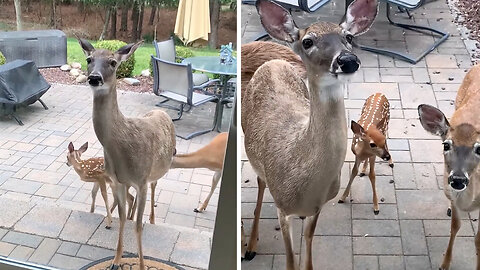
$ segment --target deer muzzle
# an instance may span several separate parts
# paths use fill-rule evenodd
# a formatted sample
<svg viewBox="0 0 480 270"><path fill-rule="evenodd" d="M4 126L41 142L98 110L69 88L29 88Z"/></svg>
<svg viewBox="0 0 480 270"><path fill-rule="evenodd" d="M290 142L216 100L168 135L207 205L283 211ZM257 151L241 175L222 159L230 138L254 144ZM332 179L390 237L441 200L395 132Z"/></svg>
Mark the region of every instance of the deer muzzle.
<svg viewBox="0 0 480 270"><path fill-rule="evenodd" d="M392 158L391 157L389 153L387 153L381 156L382 160L387 161L388 161Z"/></svg>
<svg viewBox="0 0 480 270"><path fill-rule="evenodd" d="M94 73L92 72L88 77L88 83L92 86L99 86L103 85L104 81L103 80L103 76L99 73Z"/></svg>
<svg viewBox="0 0 480 270"><path fill-rule="evenodd" d="M338 65L344 73L353 73L357 71L360 65L360 61L358 57L354 54L348 51L342 51L339 55L336 60Z"/></svg>
<svg viewBox="0 0 480 270"><path fill-rule="evenodd" d="M452 172L448 178L448 183L454 190L461 191L465 189L468 185L469 183L469 179L464 173L458 172Z"/></svg>

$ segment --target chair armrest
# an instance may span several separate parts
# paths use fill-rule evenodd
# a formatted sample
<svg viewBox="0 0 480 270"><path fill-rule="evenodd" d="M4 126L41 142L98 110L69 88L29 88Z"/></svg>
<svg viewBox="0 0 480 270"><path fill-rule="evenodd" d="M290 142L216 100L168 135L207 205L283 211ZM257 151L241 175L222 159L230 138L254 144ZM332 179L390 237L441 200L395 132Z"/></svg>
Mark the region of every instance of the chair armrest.
<svg viewBox="0 0 480 270"><path fill-rule="evenodd" d="M214 84L220 83L220 80L218 79L212 79L214 80L210 80L200 85L196 86L193 87L194 90L202 90L204 88Z"/></svg>

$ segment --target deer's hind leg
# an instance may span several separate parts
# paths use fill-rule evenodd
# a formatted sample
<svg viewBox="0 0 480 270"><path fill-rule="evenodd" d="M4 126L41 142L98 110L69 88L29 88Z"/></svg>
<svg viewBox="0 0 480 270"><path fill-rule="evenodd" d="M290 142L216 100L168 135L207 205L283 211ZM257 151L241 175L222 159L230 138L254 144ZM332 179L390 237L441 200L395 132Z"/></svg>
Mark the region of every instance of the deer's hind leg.
<svg viewBox="0 0 480 270"><path fill-rule="evenodd" d="M149 218L150 224L155 224L155 190L157 185L157 181L155 181L150 183L151 189L151 205L150 214Z"/></svg>
<svg viewBox="0 0 480 270"><path fill-rule="evenodd" d="M92 201L91 206L90 212L93 213L94 213L95 207L95 203L97 194L100 187L99 183L98 182L94 182L94 185L91 192Z"/></svg>
<svg viewBox="0 0 480 270"><path fill-rule="evenodd" d="M279 209L277 209L277 213L281 229L282 236L284 241L286 253L286 270L298 270L298 265L295 259L295 255L293 249L292 232L292 228L291 224L292 216L287 216ZM308 262L306 264L307 269L309 269ZM307 239L307 250L309 244ZM308 250L307 252L307 260L308 258ZM307 234L305 237L307 238Z"/></svg>
<svg viewBox="0 0 480 270"><path fill-rule="evenodd" d="M108 229L110 229L111 228L112 218L110 209L108 201L107 189L105 181L100 181L99 184L102 196L105 204L107 216L106 224L105 228Z"/></svg>
<svg viewBox="0 0 480 270"><path fill-rule="evenodd" d="M194 209L194 212L203 212L206 208L208 205L209 201L215 190L216 186L217 186L221 176L221 172L220 171L216 171L212 179L212 183L210 192L207 197L203 203L200 208L198 208Z"/></svg>
<svg viewBox="0 0 480 270"><path fill-rule="evenodd" d="M245 258L246 260L250 260L254 258L256 254L256 250L258 241L258 236L259 234L258 229L261 209L263 200L264 192L266 187L266 183L261 179L257 176L258 187L258 191L256 207L254 213L254 219L250 236L249 243L247 247L247 250L245 254Z"/></svg>
<svg viewBox="0 0 480 270"><path fill-rule="evenodd" d="M342 196L339 200L338 203L344 203L350 192L352 183L358 172L358 168L361 162L361 161L357 156L355 159L355 162L351 173L349 182Z"/></svg>

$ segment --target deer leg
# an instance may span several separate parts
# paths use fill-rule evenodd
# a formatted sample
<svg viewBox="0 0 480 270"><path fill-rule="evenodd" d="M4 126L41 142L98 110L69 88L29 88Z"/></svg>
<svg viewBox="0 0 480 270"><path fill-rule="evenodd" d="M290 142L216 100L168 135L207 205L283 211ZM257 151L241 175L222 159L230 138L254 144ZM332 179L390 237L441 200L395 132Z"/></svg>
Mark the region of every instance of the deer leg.
<svg viewBox="0 0 480 270"><path fill-rule="evenodd" d="M118 239L116 253L110 269L113 270L119 269L120 265L119 264L121 260L123 252L123 236L126 219L126 213L125 209L126 205L125 204L126 190L125 186L117 182L114 186L114 196L118 203L118 210L120 222L119 231L119 237Z"/></svg>
<svg viewBox="0 0 480 270"><path fill-rule="evenodd" d="M283 238L285 246L286 254L286 269L289 270L294 270L298 269L297 266L295 259L294 251L293 250L292 235L291 216L287 216L279 209L277 209L277 213L280 225Z"/></svg>
<svg viewBox="0 0 480 270"><path fill-rule="evenodd" d="M341 198L338 202L339 203L344 203L350 192L351 187L352 183L358 172L358 168L361 162L361 160L360 159L356 157L354 165L351 173L349 182Z"/></svg>
<svg viewBox="0 0 480 270"><path fill-rule="evenodd" d="M106 227L104 228L109 229L111 228L112 218L109 206L108 199L106 184L106 182L105 181L101 181L99 184L101 192L105 205L107 214Z"/></svg>
<svg viewBox="0 0 480 270"><path fill-rule="evenodd" d="M475 237L476 254L477 256L477 270L480 270L480 221L479 223L476 236ZM479 212L479 219L480 217L480 210Z"/></svg>
<svg viewBox="0 0 480 270"><path fill-rule="evenodd" d="M198 208L194 209L194 212L203 212L206 208L208 205L210 199L213 194L216 187L219 181L221 176L221 172L217 171L216 171L212 179L212 183L210 192L200 208Z"/></svg>
<svg viewBox="0 0 480 270"><path fill-rule="evenodd" d="M313 270L312 253L312 247L313 237L315 230L320 211L318 213L313 216L307 218L307 224L305 233L306 247L306 249L305 270Z"/></svg>
<svg viewBox="0 0 480 270"><path fill-rule="evenodd" d="M461 226L461 221L458 215L457 211L458 211L456 207L452 204L451 207L452 211L451 222L451 228L449 244L448 245L440 270L448 270L450 266L452 257L452 254L455 237Z"/></svg>
<svg viewBox="0 0 480 270"><path fill-rule="evenodd" d="M254 219L250 236L249 242L246 253L245 254L245 259L247 260L251 260L255 257L258 239L258 229L261 209L263 200L264 192L264 191L266 187L266 183L261 179L257 176L258 188L258 193L256 207L254 213Z"/></svg>
<svg viewBox="0 0 480 270"><path fill-rule="evenodd" d="M97 194L100 186L98 182L94 182L94 185L91 192L92 201L91 206L90 212L93 213L94 213L95 207L95 203Z"/></svg>
<svg viewBox="0 0 480 270"><path fill-rule="evenodd" d="M360 174L358 175L361 177L362 177L366 175L367 165L367 161L369 160L365 160L363 164L362 170Z"/></svg>
<svg viewBox="0 0 480 270"><path fill-rule="evenodd" d="M128 186L127 188L127 198L128 210L127 215L128 219L132 220L134 212L132 214L132 211L136 211L133 209L135 201L135 197L128 192L129 188Z"/></svg>
<svg viewBox="0 0 480 270"><path fill-rule="evenodd" d="M144 270L145 266L144 267L144 262L142 246L142 242L143 220L143 216L146 203L147 191L147 185L142 185L144 186L140 186L138 191L137 192L138 207L136 225L136 232L137 244L139 260L139 268L140 270Z"/></svg>
<svg viewBox="0 0 480 270"><path fill-rule="evenodd" d="M370 170L369 174L369 178L371 183L373 196L374 212L375 216L379 214L379 208L377 195L376 190L376 177L374 169L375 165L375 156L369 158Z"/></svg>
<svg viewBox="0 0 480 270"><path fill-rule="evenodd" d="M149 218L150 224L155 224L155 190L157 185L157 181L153 181L155 182L150 183L151 189L151 209Z"/></svg>

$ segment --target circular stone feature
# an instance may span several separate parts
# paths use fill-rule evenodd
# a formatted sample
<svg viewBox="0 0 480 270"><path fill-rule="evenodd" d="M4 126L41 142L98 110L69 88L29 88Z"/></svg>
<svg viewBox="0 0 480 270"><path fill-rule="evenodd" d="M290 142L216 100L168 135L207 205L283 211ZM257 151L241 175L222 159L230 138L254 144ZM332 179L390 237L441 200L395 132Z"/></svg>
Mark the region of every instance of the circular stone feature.
<svg viewBox="0 0 480 270"><path fill-rule="evenodd" d="M144 256L145 269L152 270L185 270L182 267L174 265L173 263L154 258L148 256ZM110 256L111 257L104 258L93 262L81 268L80 270L109 270L114 257ZM120 265L119 270L135 270L139 269L138 262L138 256L123 256Z"/></svg>

